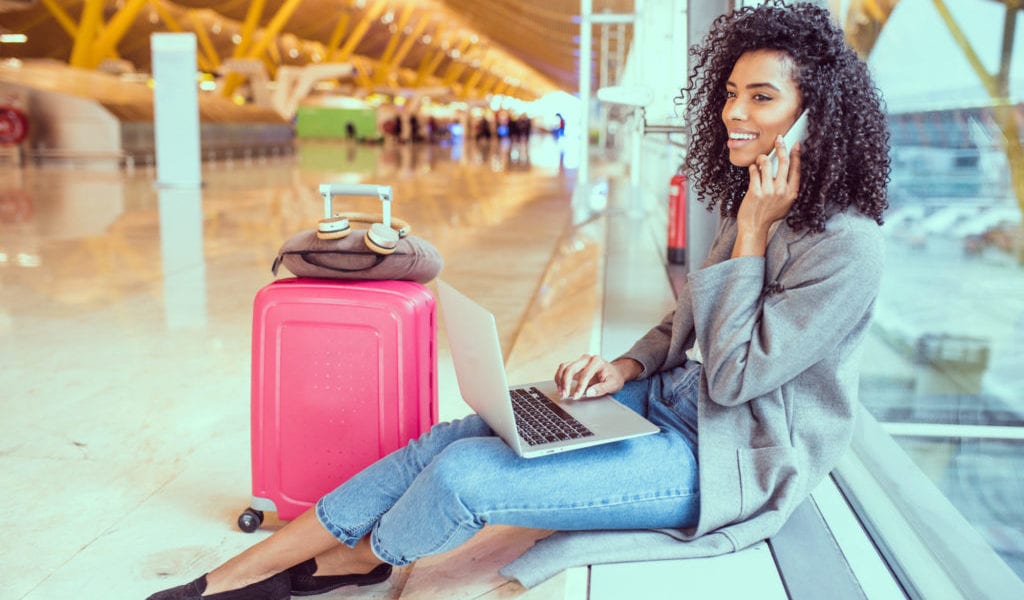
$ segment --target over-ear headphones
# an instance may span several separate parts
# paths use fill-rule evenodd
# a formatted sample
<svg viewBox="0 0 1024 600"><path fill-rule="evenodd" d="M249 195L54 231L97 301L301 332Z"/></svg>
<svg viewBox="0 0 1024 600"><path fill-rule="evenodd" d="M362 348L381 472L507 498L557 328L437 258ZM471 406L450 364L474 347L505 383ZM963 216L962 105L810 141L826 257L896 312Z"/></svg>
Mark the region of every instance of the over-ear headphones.
<svg viewBox="0 0 1024 600"><path fill-rule="evenodd" d="M319 189L324 201L324 210L325 218L318 221L317 238L327 240L342 239L350 234L355 223L368 225L367 231L363 239L367 247L376 254L387 255L395 252L399 240L409 234L411 227L406 221L390 216L390 206L392 190L390 186L381 186L369 184L322 184ZM382 202L383 209L381 214L351 212L332 214L332 199L333 195L347 195L354 196L377 195Z"/></svg>

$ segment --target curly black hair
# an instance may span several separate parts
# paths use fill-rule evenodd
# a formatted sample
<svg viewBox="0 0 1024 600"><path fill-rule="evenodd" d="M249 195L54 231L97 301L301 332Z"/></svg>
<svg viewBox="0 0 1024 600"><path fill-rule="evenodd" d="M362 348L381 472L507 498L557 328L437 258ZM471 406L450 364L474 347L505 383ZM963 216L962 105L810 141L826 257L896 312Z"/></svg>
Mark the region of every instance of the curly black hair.
<svg viewBox="0 0 1024 600"><path fill-rule="evenodd" d="M888 206L886 189L890 174L889 135L881 98L864 62L845 44L843 32L831 21L828 10L809 4L788 5L780 0L755 7L748 7L717 17L702 44L689 48L694 67L676 103L686 103L686 121L692 133L684 165L685 171L694 184L699 201L706 201L709 211L719 202L721 215L735 217L749 182L749 169L733 166L728 159L727 130L720 116L726 100L726 83L738 58L746 52L764 49L783 51L793 62L795 80L801 92L809 120L809 136L801 155L801 177L799 194L787 217L787 223L796 230L808 228L816 232L823 232L828 215L835 210L845 211L852 206L882 225L882 213Z"/></svg>

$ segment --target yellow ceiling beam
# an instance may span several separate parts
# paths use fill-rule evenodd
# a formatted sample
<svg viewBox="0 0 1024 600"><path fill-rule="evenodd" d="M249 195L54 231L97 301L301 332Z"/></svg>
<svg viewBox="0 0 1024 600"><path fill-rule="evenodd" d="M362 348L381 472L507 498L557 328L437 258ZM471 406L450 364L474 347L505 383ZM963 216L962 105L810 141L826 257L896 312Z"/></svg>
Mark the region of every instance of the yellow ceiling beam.
<svg viewBox="0 0 1024 600"><path fill-rule="evenodd" d="M212 68L203 70L216 70L220 68L221 62L216 49L198 13L190 9L187 13L197 37L198 42L203 54Z"/></svg>
<svg viewBox="0 0 1024 600"><path fill-rule="evenodd" d="M336 57L336 62L345 62L349 60L356 48L368 31L370 26L380 15L386 7L386 2L383 0L377 0L374 4L363 13L363 17L355 27Z"/></svg>
<svg viewBox="0 0 1024 600"><path fill-rule="evenodd" d="M511 84L503 80L502 80L500 84L493 90L493 95L505 95L511 86Z"/></svg>
<svg viewBox="0 0 1024 600"><path fill-rule="evenodd" d="M412 32L402 43L395 55L390 62L392 68L396 68L403 62L415 43L419 40L426 28L430 23L430 19L423 18L415 25Z"/></svg>
<svg viewBox="0 0 1024 600"><path fill-rule="evenodd" d="M42 0L42 4L58 23L62 27L71 39L76 39L78 30L77 25L64 9L54 0Z"/></svg>
<svg viewBox="0 0 1024 600"><path fill-rule="evenodd" d="M861 3L865 11L872 20L881 24L884 24L888 18L888 13L881 7L878 4L875 0L861 0Z"/></svg>
<svg viewBox="0 0 1024 600"><path fill-rule="evenodd" d="M278 66L282 64L282 58L279 49L276 44L270 46L265 54L261 56L261 59L271 80L277 77L276 76Z"/></svg>
<svg viewBox="0 0 1024 600"><path fill-rule="evenodd" d="M286 0L271 19L255 44L251 45L241 57L250 58L258 58L263 55L276 39L289 19L303 0ZM226 97L230 97L245 78L237 73L232 73L227 77L222 94ZM261 4L264 0L256 0ZM280 57L276 62L280 63ZM245 37L243 34L243 43ZM236 55L238 54L236 47Z"/></svg>
<svg viewBox="0 0 1024 600"><path fill-rule="evenodd" d="M40 25L51 22L58 15L54 14L54 10L62 13L67 22L61 23L61 27L68 33L67 27L69 24L72 29L77 29L73 19L70 18L64 8L54 2L47 2L43 0L42 4L46 10L24 14L24 19L20 21L20 25L16 28L20 31L29 32ZM69 37L74 38L74 35L69 32Z"/></svg>
<svg viewBox="0 0 1024 600"><path fill-rule="evenodd" d="M395 25L395 32L391 35L385 48L378 60L383 64L389 63L398 45L402 32L407 25L413 13L415 6L411 3L404 6L398 21Z"/></svg>
<svg viewBox="0 0 1024 600"><path fill-rule="evenodd" d="M162 0L150 0L150 4L154 9L161 20L170 31L178 33L186 31L185 29L175 18L167 8ZM201 53L197 53L197 63L199 68L204 71L211 72L216 70L208 57Z"/></svg>
<svg viewBox="0 0 1024 600"><path fill-rule="evenodd" d="M303 0L286 0L272 18L265 29L263 30L262 35L255 45L247 53L248 58L255 58L264 53L271 44L283 30L284 26L302 1Z"/></svg>
<svg viewBox="0 0 1024 600"><path fill-rule="evenodd" d="M355 77L355 84L368 91L371 91L373 87L373 82L369 74L368 69L367 60L361 60L357 61L353 61L356 72Z"/></svg>
<svg viewBox="0 0 1024 600"><path fill-rule="evenodd" d="M124 37L137 18L140 11L148 0L129 0L113 17L96 40L92 49L91 66L96 67L105 58L115 53L115 48Z"/></svg>
<svg viewBox="0 0 1024 600"><path fill-rule="evenodd" d="M443 80L443 85L448 86L453 86L468 66L466 63L456 62L449 66L449 68L446 72L445 76Z"/></svg>
<svg viewBox="0 0 1024 600"><path fill-rule="evenodd" d="M968 39L959 26L946 5L942 0L933 0L933 4L959 48L960 48L971 67L991 97L995 99L1001 95L996 78L989 73Z"/></svg>
<svg viewBox="0 0 1024 600"><path fill-rule="evenodd" d="M844 28L845 36L849 45L864 59L868 57L882 30L899 0L852 0L848 9Z"/></svg>
<svg viewBox="0 0 1024 600"><path fill-rule="evenodd" d="M415 86L423 85L429 77L433 75L447 54L443 49L439 48L432 54L426 53L416 73Z"/></svg>
<svg viewBox="0 0 1024 600"><path fill-rule="evenodd" d="M499 85L503 83L503 78L500 76L492 73L491 76L493 79L488 82L486 86L481 86L481 94L485 97L490 94L494 94Z"/></svg>
<svg viewBox="0 0 1024 600"><path fill-rule="evenodd" d="M70 65L74 67L87 68L92 67L91 63L92 49L98 32L102 24L102 17L105 0L86 0L80 19L71 54Z"/></svg>
<svg viewBox="0 0 1024 600"><path fill-rule="evenodd" d="M382 60L375 75L375 79L377 83L381 83L386 80L389 75L399 67L412 48L415 42L419 39L423 32L430 23L430 19L424 14L414 27L411 33L403 40L401 44L388 60ZM397 39L397 33L393 39Z"/></svg>
<svg viewBox="0 0 1024 600"><path fill-rule="evenodd" d="M181 25L167 9L162 0L150 0L150 4L154 9L159 17L171 32L183 32L184 29Z"/></svg>
<svg viewBox="0 0 1024 600"><path fill-rule="evenodd" d="M478 85L467 91L473 95L484 99L488 94L501 80L498 76L488 73L481 80Z"/></svg>
<svg viewBox="0 0 1024 600"><path fill-rule="evenodd" d="M477 96L481 82L484 81L482 69L476 71L470 76L462 90L463 96L467 98Z"/></svg>
<svg viewBox="0 0 1024 600"><path fill-rule="evenodd" d="M446 27L446 23L442 22L436 28L431 37L432 47L424 52L423 56L415 72L414 85L419 86L424 84L430 76L432 76L440 65L446 55L442 45L442 41L447 34Z"/></svg>
<svg viewBox="0 0 1024 600"><path fill-rule="evenodd" d="M452 57L453 59L446 69L443 81L445 86L452 86L468 65L464 62L456 59L463 57L473 42L467 37L460 42L458 47L453 50Z"/></svg>
<svg viewBox="0 0 1024 600"><path fill-rule="evenodd" d="M464 96L468 96L471 91L477 86L484 74L490 70L494 63L494 59L493 58L485 60L482 59L479 66L474 68L477 69L471 74L462 90Z"/></svg>
<svg viewBox="0 0 1024 600"><path fill-rule="evenodd" d="M148 4L155 10L167 29L174 33L183 33L185 30L174 16L167 8L161 0L147 0ZM213 67L205 54L197 51L196 58L196 62L199 63L199 68L204 71L214 71ZM133 39L126 44L126 51L133 45L147 44L151 41L147 39Z"/></svg>
<svg viewBox="0 0 1024 600"><path fill-rule="evenodd" d="M179 33L184 32L185 28L180 24L170 12L161 0L148 0L149 4L155 11L168 30L172 32ZM206 71L213 71L216 70L206 55L202 53L197 53L197 62L200 69Z"/></svg>
<svg viewBox="0 0 1024 600"><path fill-rule="evenodd" d="M1013 32L1017 16L1015 12L1021 9L1020 0L1005 0L1006 12L1005 18L1003 46L999 69L994 73L989 72L943 0L933 0L934 6L973 70L991 98L990 110L1003 139L1004 150L1006 155L1011 185L1019 207L1024 213L1024 145L1019 134L1019 128L1014 105L1010 103L1008 82L1010 61L1012 53ZM1017 255L1019 263L1024 264L1024 249L1018 248Z"/></svg>
<svg viewBox="0 0 1024 600"><path fill-rule="evenodd" d="M348 26L351 16L349 12L343 12L339 17L338 21L335 26L329 39L325 53L325 62L333 62L335 56L338 52L343 38Z"/></svg>
<svg viewBox="0 0 1024 600"><path fill-rule="evenodd" d="M241 38L239 42L234 49L233 58L241 58L245 57L258 27L265 5L265 0L254 0L249 6L240 34Z"/></svg>
<svg viewBox="0 0 1024 600"><path fill-rule="evenodd" d="M279 46L276 44L269 44L265 53L253 58L263 58L269 68L272 65L279 65L283 62Z"/></svg>

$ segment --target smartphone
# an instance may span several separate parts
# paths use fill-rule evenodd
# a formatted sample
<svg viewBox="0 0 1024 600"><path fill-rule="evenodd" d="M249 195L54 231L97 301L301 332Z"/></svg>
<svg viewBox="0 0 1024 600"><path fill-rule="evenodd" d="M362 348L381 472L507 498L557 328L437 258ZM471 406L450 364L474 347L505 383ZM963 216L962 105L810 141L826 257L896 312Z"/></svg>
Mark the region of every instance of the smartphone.
<svg viewBox="0 0 1024 600"><path fill-rule="evenodd" d="M783 137L783 141L787 149L791 151L795 144L806 139L808 131L808 121L806 111L803 111L794 123ZM772 177L777 176L778 166L778 159L773 145L773 149L768 156L771 163Z"/></svg>

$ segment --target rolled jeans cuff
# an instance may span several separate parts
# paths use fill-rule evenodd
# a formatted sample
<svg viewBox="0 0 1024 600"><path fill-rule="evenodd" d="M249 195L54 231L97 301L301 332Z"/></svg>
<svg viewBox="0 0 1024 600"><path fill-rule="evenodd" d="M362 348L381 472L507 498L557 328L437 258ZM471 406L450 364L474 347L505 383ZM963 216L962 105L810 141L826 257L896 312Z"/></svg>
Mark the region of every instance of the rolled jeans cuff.
<svg viewBox="0 0 1024 600"><path fill-rule="evenodd" d="M323 499L317 501L315 508L315 512L318 520L323 527L333 536L346 546L353 547L372 529L373 522L368 523L360 532L350 532L338 526L332 522L325 509Z"/></svg>

